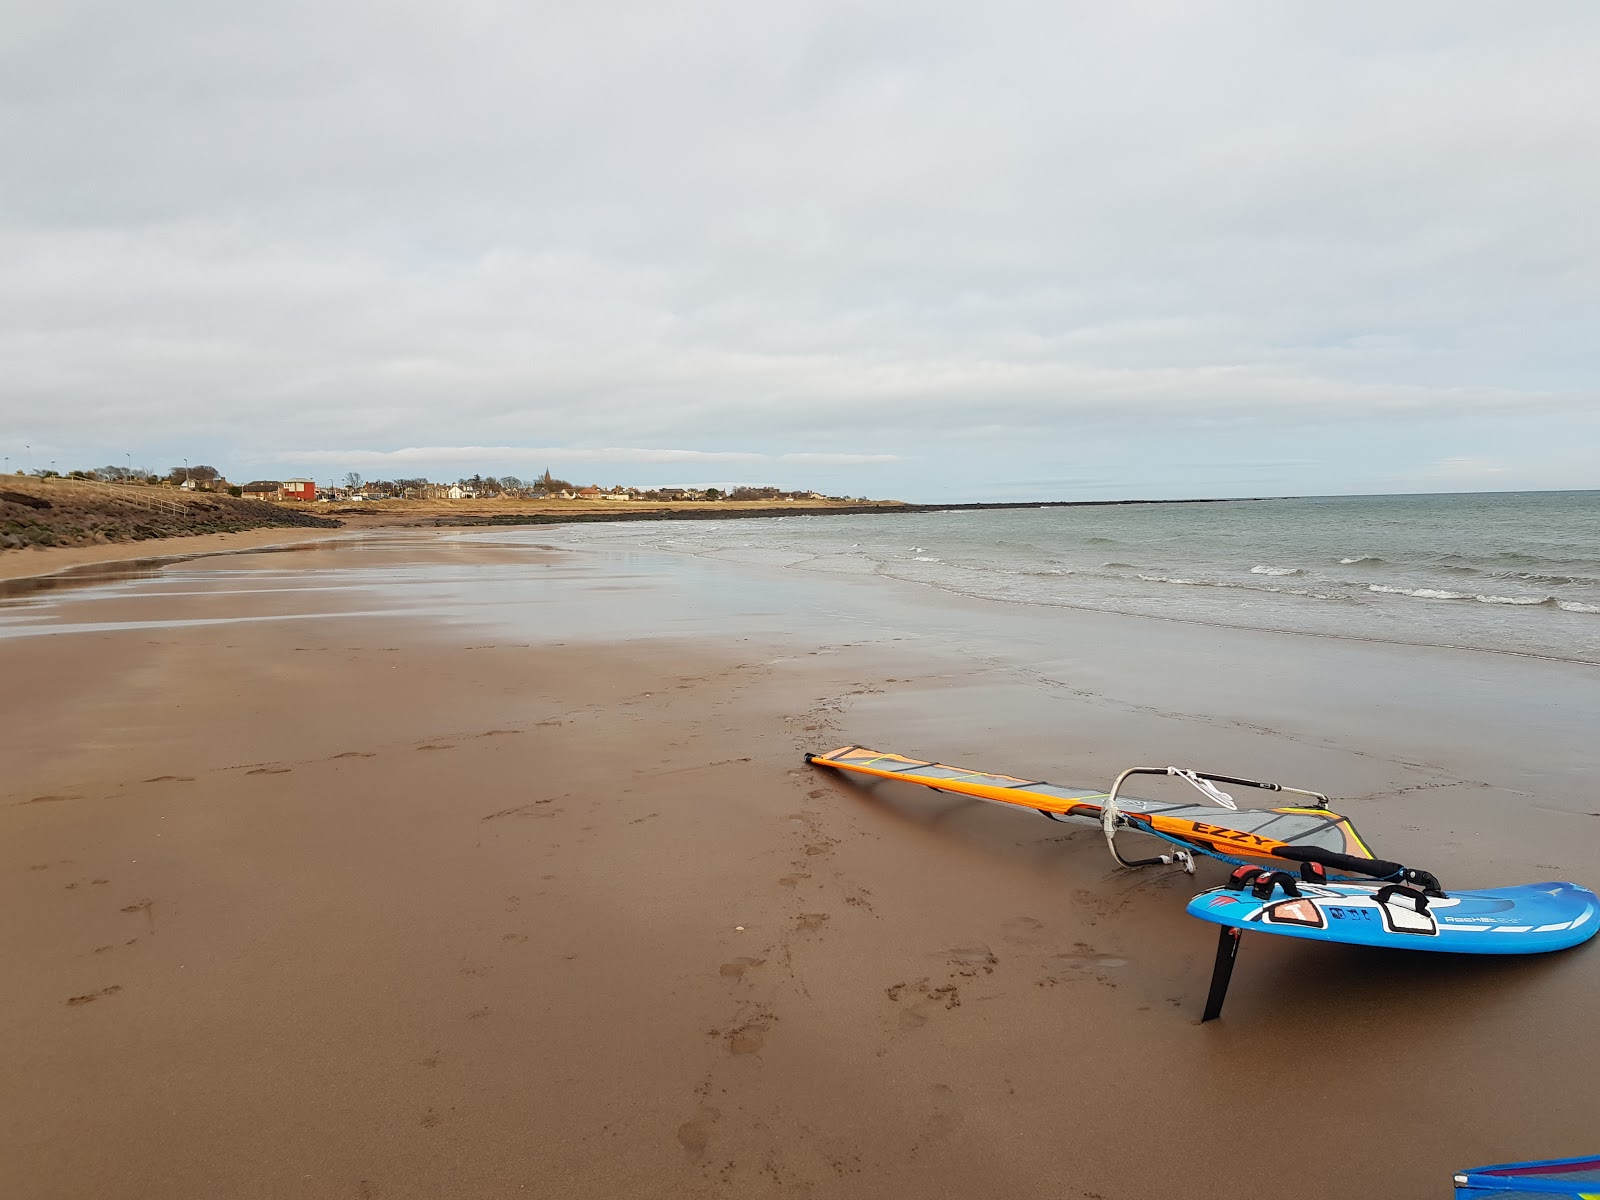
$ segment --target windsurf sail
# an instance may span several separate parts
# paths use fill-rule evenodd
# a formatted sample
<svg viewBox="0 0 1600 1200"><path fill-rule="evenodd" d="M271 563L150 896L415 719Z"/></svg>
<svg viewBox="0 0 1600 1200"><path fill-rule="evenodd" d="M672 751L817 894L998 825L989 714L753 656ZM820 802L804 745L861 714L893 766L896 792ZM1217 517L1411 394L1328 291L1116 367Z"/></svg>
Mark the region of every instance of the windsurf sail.
<svg viewBox="0 0 1600 1200"><path fill-rule="evenodd" d="M1600 1157L1534 1161L1481 1167L1458 1173L1454 1178L1456 1200L1549 1200L1553 1197L1565 1197L1571 1200L1600 1200Z"/></svg>
<svg viewBox="0 0 1600 1200"><path fill-rule="evenodd" d="M1172 768L1133 768L1123 773L1109 794L945 765L852 745L825 753L805 755L808 763L859 775L918 784L946 792L1033 810L1054 819L1079 820L1153 834L1181 847L1227 860L1324 860L1351 869L1375 858L1347 818L1318 804L1267 809L1233 809L1204 804L1149 800L1119 795L1120 783L1131 774L1178 775L1198 787L1198 781L1218 781L1276 791L1299 791L1254 781ZM1112 852L1124 866L1174 860L1173 855L1134 861L1123 859L1112 840ZM1317 793L1299 792L1323 800ZM1115 831L1107 827L1108 841Z"/></svg>

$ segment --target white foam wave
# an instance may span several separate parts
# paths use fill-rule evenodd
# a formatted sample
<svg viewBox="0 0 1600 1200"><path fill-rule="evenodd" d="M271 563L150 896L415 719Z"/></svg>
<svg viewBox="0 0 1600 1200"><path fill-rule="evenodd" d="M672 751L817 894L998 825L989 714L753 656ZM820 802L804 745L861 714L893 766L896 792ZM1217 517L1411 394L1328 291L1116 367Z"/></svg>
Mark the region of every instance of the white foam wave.
<svg viewBox="0 0 1600 1200"><path fill-rule="evenodd" d="M1425 599L1442 600L1471 600L1482 604L1522 607L1556 607L1568 611L1591 613L1600 613L1600 605L1590 605L1575 601L1560 600L1547 595L1524 594L1520 595L1477 594L1434 588L1407 588L1378 584L1369 584L1367 590L1371 592L1404 595Z"/></svg>
<svg viewBox="0 0 1600 1200"><path fill-rule="evenodd" d="M1254 593L1266 593L1298 596L1321 600L1342 600L1342 597L1305 589L1266 585L1247 584L1227 581L1204 580L1144 574L1140 573L1137 578L1144 581L1166 584L1247 591Z"/></svg>
<svg viewBox="0 0 1600 1200"><path fill-rule="evenodd" d="M1341 558L1339 561L1341 565L1382 564L1384 560L1375 556L1356 556Z"/></svg>
<svg viewBox="0 0 1600 1200"><path fill-rule="evenodd" d="M1368 591L1377 593L1406 595L1418 598L1448 600L1469 600L1475 598L1471 593L1455 592L1432 588L1407 588L1378 584L1368 584Z"/></svg>
<svg viewBox="0 0 1600 1200"><path fill-rule="evenodd" d="M1300 568L1278 567L1263 565L1258 565L1251 568L1251 574L1277 577L1299 575L1304 573Z"/></svg>
<svg viewBox="0 0 1600 1200"><path fill-rule="evenodd" d="M920 562L931 562L936 563L941 561L938 557L922 556L918 555L914 560Z"/></svg>

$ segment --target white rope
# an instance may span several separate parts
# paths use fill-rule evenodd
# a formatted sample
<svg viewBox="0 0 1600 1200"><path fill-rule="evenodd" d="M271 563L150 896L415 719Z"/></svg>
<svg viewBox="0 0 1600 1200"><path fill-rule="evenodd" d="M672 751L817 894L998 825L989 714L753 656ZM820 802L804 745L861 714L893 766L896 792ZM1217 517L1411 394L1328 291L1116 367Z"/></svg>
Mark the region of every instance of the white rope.
<svg viewBox="0 0 1600 1200"><path fill-rule="evenodd" d="M1215 803L1230 810L1237 810L1237 805L1231 795L1220 790L1208 780L1202 778L1193 770L1168 766L1167 773L1183 779Z"/></svg>

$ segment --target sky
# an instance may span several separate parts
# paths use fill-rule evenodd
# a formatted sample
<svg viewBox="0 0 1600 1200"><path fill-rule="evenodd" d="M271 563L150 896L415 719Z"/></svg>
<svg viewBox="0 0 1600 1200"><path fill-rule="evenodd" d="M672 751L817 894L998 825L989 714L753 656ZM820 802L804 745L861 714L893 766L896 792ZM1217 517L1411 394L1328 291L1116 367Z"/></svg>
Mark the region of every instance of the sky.
<svg viewBox="0 0 1600 1200"><path fill-rule="evenodd" d="M0 0L0 454L4 469L205 463L244 479L540 474L611 485L764 483L915 501L1102 498L1600 488L1600 4L1576 2L1099 2L530 2L366 0Z"/></svg>

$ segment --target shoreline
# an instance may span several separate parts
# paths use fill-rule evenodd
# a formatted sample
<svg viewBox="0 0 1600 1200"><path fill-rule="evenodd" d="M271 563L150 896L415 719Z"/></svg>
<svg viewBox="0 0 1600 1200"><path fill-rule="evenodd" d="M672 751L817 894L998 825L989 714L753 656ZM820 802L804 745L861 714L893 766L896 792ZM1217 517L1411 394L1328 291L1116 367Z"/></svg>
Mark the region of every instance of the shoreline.
<svg viewBox="0 0 1600 1200"><path fill-rule="evenodd" d="M47 580L81 568L113 563L144 564L317 540L366 532L429 529L556 526L572 524L650 521L704 521L838 515L888 515L939 512L1255 502L1286 497L1241 497L1217 499L1013 502L945 504L903 504L888 501L822 506L800 503L739 508L693 506L628 510L565 509L542 512L463 512L459 514L379 508L368 510L346 507L316 513L301 505L311 515L326 515L340 522L340 529L295 528L293 537L287 527L276 526L226 533L150 538L137 541L68 546L37 546L13 550L0 549L0 598L39 589L4 586L25 580ZM60 586L79 581L62 578Z"/></svg>

